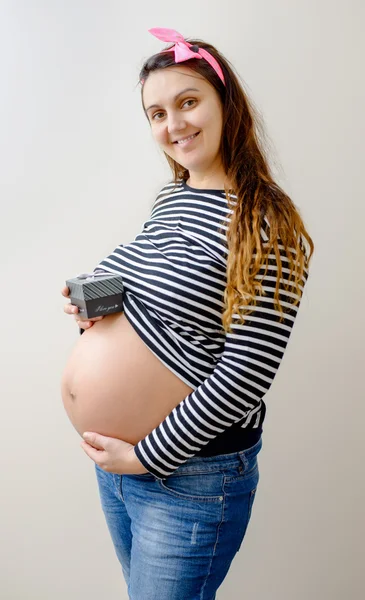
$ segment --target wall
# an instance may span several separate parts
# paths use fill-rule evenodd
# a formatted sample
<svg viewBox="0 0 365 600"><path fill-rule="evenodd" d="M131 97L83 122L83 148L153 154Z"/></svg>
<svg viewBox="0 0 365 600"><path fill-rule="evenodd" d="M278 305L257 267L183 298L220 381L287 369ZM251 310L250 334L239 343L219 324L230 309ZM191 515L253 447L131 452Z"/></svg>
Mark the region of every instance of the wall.
<svg viewBox="0 0 365 600"><path fill-rule="evenodd" d="M254 600L361 599L363 586L364 491L363 466L364 395L361 375L364 369L364 311L363 178L364 88L362 70L364 6L361 2L298 1L198 1L125 3L114 0L13 1L0 3L0 112L2 321L1 326L1 400L0 595L5 600L122 599L128 596L99 504L92 461L81 450L78 437L64 413L60 392L60 374L79 333L72 318L64 314L60 291L66 278L91 268L118 244L134 239L159 189L169 177L168 165L154 143L141 108L138 73L144 59L165 46L146 31L156 26L178 29L185 37L198 37L214 43L234 65L264 118L279 182L297 204L316 245L311 274L287 352L266 401L268 409L260 462L260 483L246 540L218 594L218 599L247 598Z"/></svg>

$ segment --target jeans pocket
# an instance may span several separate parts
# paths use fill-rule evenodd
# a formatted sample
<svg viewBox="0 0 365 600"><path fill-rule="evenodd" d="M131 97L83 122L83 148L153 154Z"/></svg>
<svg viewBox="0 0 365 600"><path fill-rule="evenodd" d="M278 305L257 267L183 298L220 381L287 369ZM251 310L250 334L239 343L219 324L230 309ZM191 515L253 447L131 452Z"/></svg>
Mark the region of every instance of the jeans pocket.
<svg viewBox="0 0 365 600"><path fill-rule="evenodd" d="M258 463L257 456L253 456L246 461L245 465L241 463L236 467L225 470L225 483L227 483L242 480L244 479L247 480L258 475Z"/></svg>
<svg viewBox="0 0 365 600"><path fill-rule="evenodd" d="M195 473L192 471L190 472L172 474L163 480L158 480L158 484L163 492L171 496L182 499L201 502L212 502L219 503L223 501L223 493L224 475L222 471L210 471Z"/></svg>

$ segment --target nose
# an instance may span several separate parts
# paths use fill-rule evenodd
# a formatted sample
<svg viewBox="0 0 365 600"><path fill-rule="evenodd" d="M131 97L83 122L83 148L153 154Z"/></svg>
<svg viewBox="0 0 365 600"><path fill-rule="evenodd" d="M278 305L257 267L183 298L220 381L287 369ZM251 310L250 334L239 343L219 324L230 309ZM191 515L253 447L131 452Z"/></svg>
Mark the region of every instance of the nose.
<svg viewBox="0 0 365 600"><path fill-rule="evenodd" d="M177 113L172 113L168 116L167 121L167 130L170 137L175 137L173 136L177 133L182 131L186 129L186 122L182 115Z"/></svg>

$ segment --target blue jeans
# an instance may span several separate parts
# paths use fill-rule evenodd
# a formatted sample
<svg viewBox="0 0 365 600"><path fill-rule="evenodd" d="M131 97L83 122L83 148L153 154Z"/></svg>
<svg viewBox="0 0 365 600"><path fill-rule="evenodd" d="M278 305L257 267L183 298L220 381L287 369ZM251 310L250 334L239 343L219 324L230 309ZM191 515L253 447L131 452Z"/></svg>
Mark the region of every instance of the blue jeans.
<svg viewBox="0 0 365 600"><path fill-rule="evenodd" d="M262 447L262 437L254 446L243 451L210 457L193 456L163 481L148 473L137 475L120 475L106 472L95 464L101 502L106 521L127 586L130 600L214 600L218 589L227 574L232 561L241 546L250 518L259 479L257 455Z"/></svg>

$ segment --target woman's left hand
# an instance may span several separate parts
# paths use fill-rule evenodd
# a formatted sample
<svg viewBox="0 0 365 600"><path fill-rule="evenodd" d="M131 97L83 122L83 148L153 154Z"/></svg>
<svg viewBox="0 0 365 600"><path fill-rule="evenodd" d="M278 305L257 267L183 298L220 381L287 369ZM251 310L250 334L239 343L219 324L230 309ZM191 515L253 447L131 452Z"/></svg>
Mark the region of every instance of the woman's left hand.
<svg viewBox="0 0 365 600"><path fill-rule="evenodd" d="M83 435L84 441L80 444L85 452L99 467L108 472L119 474L142 474L148 472L136 456L133 445L116 438L107 437L94 432L85 432Z"/></svg>

